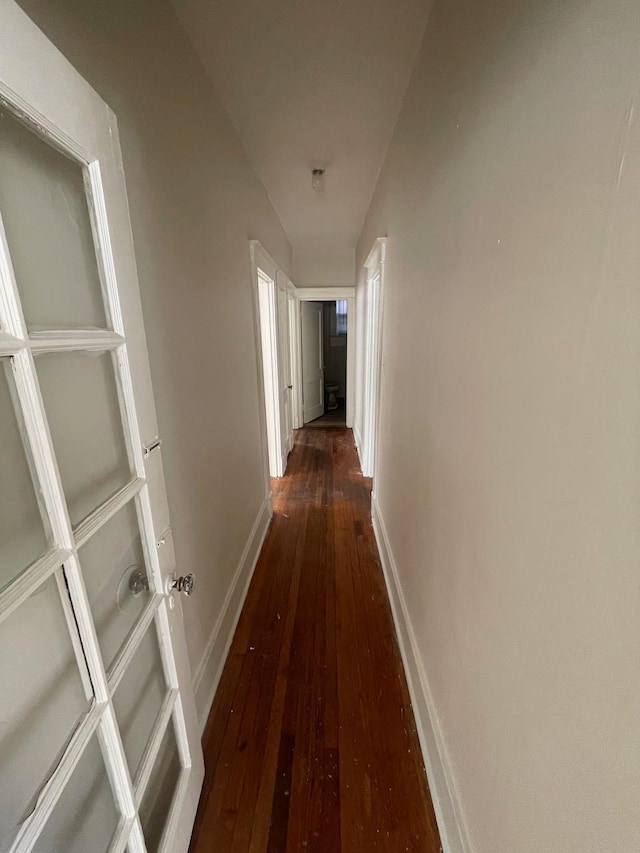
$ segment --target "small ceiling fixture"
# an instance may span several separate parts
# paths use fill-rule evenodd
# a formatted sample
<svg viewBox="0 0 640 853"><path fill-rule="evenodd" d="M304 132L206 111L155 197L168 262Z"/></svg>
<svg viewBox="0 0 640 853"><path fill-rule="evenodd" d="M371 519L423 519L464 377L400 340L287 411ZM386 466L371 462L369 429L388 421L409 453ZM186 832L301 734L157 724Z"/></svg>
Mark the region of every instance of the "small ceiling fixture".
<svg viewBox="0 0 640 853"><path fill-rule="evenodd" d="M317 191L323 188L324 182L325 169L321 168L314 168L312 171L312 176L311 183L312 189Z"/></svg>

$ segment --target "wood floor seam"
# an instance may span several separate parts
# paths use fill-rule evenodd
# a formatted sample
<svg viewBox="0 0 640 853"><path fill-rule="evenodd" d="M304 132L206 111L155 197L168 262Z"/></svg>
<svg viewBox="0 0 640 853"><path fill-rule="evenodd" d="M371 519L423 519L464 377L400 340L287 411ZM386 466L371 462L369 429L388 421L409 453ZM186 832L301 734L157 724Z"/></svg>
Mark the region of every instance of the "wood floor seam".
<svg viewBox="0 0 640 853"><path fill-rule="evenodd" d="M206 775L190 848L191 853L422 853L440 853L440 843L393 621L370 518L371 481L361 475L351 429L319 426L298 431L285 476L272 482L274 514L244 603L203 738Z"/></svg>

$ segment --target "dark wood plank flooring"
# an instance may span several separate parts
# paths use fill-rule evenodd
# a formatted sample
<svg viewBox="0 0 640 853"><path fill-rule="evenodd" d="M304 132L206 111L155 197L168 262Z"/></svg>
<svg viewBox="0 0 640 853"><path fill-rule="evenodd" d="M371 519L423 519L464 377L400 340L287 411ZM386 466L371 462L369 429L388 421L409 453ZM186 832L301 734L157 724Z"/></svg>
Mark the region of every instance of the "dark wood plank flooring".
<svg viewBox="0 0 640 853"><path fill-rule="evenodd" d="M274 482L274 517L253 577L204 736L206 776L190 850L194 853L361 853L368 851L439 853L440 844L386 591L370 520L370 481L362 477L350 429L316 428L298 431L285 478Z"/></svg>

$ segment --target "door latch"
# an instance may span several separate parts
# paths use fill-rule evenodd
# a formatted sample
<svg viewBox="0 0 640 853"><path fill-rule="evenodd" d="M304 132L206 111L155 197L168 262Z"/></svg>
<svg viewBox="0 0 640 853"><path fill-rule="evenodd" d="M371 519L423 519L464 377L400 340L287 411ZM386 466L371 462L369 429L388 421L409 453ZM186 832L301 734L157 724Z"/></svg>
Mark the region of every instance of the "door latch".
<svg viewBox="0 0 640 853"><path fill-rule="evenodd" d="M192 572L184 576L169 576L167 579L167 593L171 594L174 590L182 593L187 596L193 594L195 587L195 576Z"/></svg>

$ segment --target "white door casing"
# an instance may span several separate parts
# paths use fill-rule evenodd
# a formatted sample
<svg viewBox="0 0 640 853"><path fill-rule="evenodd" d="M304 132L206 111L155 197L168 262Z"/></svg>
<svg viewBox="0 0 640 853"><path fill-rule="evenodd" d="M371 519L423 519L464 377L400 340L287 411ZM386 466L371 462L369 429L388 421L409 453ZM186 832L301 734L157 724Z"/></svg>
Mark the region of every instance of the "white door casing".
<svg viewBox="0 0 640 853"><path fill-rule="evenodd" d="M290 337L290 302L296 288L261 244L256 240L249 240L252 271L253 297L260 408L266 494L270 494L269 477L280 477L284 475L289 453L293 447L293 430L296 426L297 396L292 359L292 345Z"/></svg>
<svg viewBox="0 0 640 853"><path fill-rule="evenodd" d="M90 285L54 277L55 248L28 235L30 252L44 270L51 260L51 281L27 282L23 275L25 251L18 249L12 203L0 194L0 375L9 396L1 415L14 419L33 483L45 533L40 553L0 579L0 622L4 653L16 662L3 684L5 708L0 715L0 758L17 753L10 779L2 778L10 764L0 761L2 791L0 847L16 853L34 848L72 850L87 819L91 849L145 851L144 824L150 844L166 853L187 850L204 770L179 598L170 588L175 563L116 119L114 114L12 0L0 0L0 94L2 131L33 140L34 151L79 179L81 196L70 200L56 181L45 190L53 212L62 211L70 234L80 234L77 214L83 204L97 283L94 307L104 322L78 322L74 286L83 294ZM67 717L70 699L61 703L57 682L45 697L29 694L28 676L54 670L58 662L52 636L41 633L60 612L57 637L73 651L65 660L65 679L75 672L85 698L78 698L75 716ZM105 482L90 482L94 502L81 509L77 481L101 471L96 456L113 457L121 443L123 456L119 470L128 472L114 490ZM68 791L92 790L83 776L89 769L112 806L113 828L88 799L85 814L71 813ZM98 591L90 567L106 561L126 570L117 584L108 576ZM98 406L114 404L110 435L83 399L91 391ZM138 673L152 668L158 706L150 706L151 688L137 700ZM63 315L60 323L32 321L44 299ZM102 394L102 384L85 379L99 375L114 392L112 401ZM49 745L53 751L35 778L31 772ZM136 563L127 566L131 544L140 543ZM12 169L9 150L0 138L0 153ZM176 777L167 799L161 782ZM109 839L99 847L96 832L105 832ZM20 738L21 724L32 727ZM72 384L82 372L84 385ZM131 542L121 532L128 525ZM80 438L71 443L66 433Z"/></svg>
<svg viewBox="0 0 640 853"><path fill-rule="evenodd" d="M293 388L292 365L289 331L289 307L290 291L294 288L288 277L279 269L276 276L277 287L277 307L278 319L277 330L279 346L280 364L280 402L282 417L281 421L282 427L281 443L282 465L283 474L286 469L287 458L293 447Z"/></svg>
<svg viewBox="0 0 640 853"><path fill-rule="evenodd" d="M293 289L298 306L294 320L296 326L292 331L292 340L297 341L297 346L292 346L292 354L294 385L294 397L299 407L299 426L303 426L302 383L301 309L302 304L307 301L318 302L332 302L342 299L347 300L347 376L346 399L346 427L355 427L356 396L358 379L356 372L356 345L357 341L356 330L356 287L322 287L297 288Z"/></svg>
<svg viewBox="0 0 640 853"><path fill-rule="evenodd" d="M357 418L361 431L357 437L362 470L364 475L375 479L378 443L379 399L382 359L382 326L383 304L384 271L386 248L386 238L377 238L365 264L364 302L365 318L364 316L363 340L358 343L359 356L362 360L362 366L359 372L363 382L362 395L362 411Z"/></svg>
<svg viewBox="0 0 640 853"><path fill-rule="evenodd" d="M304 424L324 415L324 373L323 350L323 310L322 303L305 301L301 305L302 372L303 392Z"/></svg>
<svg viewBox="0 0 640 853"><path fill-rule="evenodd" d="M303 417L301 363L301 331L300 326L301 320L299 303L295 296L295 287L288 292L289 348L291 363L292 401L293 429L301 429L304 423Z"/></svg>
<svg viewBox="0 0 640 853"><path fill-rule="evenodd" d="M281 374L278 331L278 303L275 282L261 268L257 268L258 307L263 398L267 439L269 474L273 477L282 477L284 472L283 443L283 411L281 397Z"/></svg>

